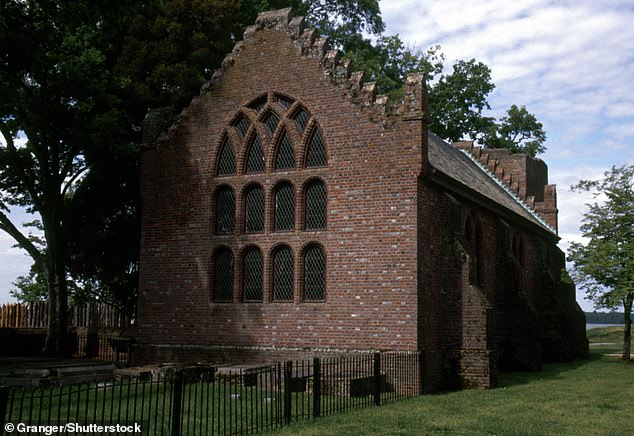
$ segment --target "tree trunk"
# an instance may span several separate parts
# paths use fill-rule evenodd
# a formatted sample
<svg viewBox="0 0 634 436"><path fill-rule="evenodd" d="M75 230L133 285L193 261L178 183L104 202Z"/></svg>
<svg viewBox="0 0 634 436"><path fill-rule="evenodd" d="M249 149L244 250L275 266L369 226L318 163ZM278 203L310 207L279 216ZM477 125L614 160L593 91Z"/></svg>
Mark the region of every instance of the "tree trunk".
<svg viewBox="0 0 634 436"><path fill-rule="evenodd" d="M48 298L48 329L43 352L45 356L65 357L69 351L66 338L67 334L68 302L68 297L66 277L66 247L61 222L54 210L46 217L42 216L42 221L47 245L45 257L45 274L47 282Z"/></svg>
<svg viewBox="0 0 634 436"><path fill-rule="evenodd" d="M624 336L623 353L620 359L626 362L630 362L631 356L631 327L632 323L631 318L631 313L633 302L634 297L634 293L628 293L624 301Z"/></svg>

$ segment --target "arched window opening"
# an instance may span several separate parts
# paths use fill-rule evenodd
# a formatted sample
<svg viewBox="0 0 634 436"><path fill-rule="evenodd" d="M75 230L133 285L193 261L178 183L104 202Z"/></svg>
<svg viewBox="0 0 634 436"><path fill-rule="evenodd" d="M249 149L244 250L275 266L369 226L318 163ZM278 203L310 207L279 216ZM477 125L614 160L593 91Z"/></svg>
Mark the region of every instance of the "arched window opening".
<svg viewBox="0 0 634 436"><path fill-rule="evenodd" d="M325 256L321 247L314 245L316 246L310 246L306 251L304 257L304 301L325 301Z"/></svg>
<svg viewBox="0 0 634 436"><path fill-rule="evenodd" d="M305 192L305 227L307 230L326 229L326 218L327 198L325 186L320 180L314 180L307 185Z"/></svg>
<svg viewBox="0 0 634 436"><path fill-rule="evenodd" d="M296 122L300 132L303 132L306 128L307 127L310 116L307 111L303 108L300 108L295 114L292 119Z"/></svg>
<svg viewBox="0 0 634 436"><path fill-rule="evenodd" d="M286 131L281 134L277 149L277 153L275 166L276 170L295 169L295 161L293 145Z"/></svg>
<svg viewBox="0 0 634 436"><path fill-rule="evenodd" d="M231 302L233 299L234 262L232 252L226 248L222 248L217 251L214 260L214 264L213 297L213 301L218 302Z"/></svg>
<svg viewBox="0 0 634 436"><path fill-rule="evenodd" d="M266 126L270 133L273 134L275 131L279 123L279 118L274 112L269 110L266 114L263 120L263 122Z"/></svg>
<svg viewBox="0 0 634 436"><path fill-rule="evenodd" d="M306 154L305 166L309 168L316 167L323 167L327 165L326 158L326 152L324 143L319 129L315 127L312 132L308 142Z"/></svg>
<svg viewBox="0 0 634 436"><path fill-rule="evenodd" d="M263 95L255 100L246 107L248 107L253 110L257 112L259 112L265 107L267 103L268 97L267 95Z"/></svg>
<svg viewBox="0 0 634 436"><path fill-rule="evenodd" d="M293 186L289 183L281 183L275 191L275 202L274 227L276 231L285 231L294 229L295 217L295 203Z"/></svg>
<svg viewBox="0 0 634 436"><path fill-rule="evenodd" d="M245 116L241 114L232 125L238 131L242 138L244 138L245 137L249 127L250 127L250 123L249 121Z"/></svg>
<svg viewBox="0 0 634 436"><path fill-rule="evenodd" d="M484 263L484 259L482 229L480 221L476 222L475 237L475 244L474 251L476 259L476 283L479 287L483 284L485 261Z"/></svg>
<svg viewBox="0 0 634 436"><path fill-rule="evenodd" d="M264 190L258 185L253 185L246 190L245 199L245 231L248 233L261 232L264 228Z"/></svg>
<svg viewBox="0 0 634 436"><path fill-rule="evenodd" d="M218 161L217 172L218 176L231 175L235 174L236 171L235 158L232 144L231 143L228 138L225 138L221 145Z"/></svg>
<svg viewBox="0 0 634 436"><path fill-rule="evenodd" d="M261 302L263 299L263 260L261 252L258 248L252 247L246 251L244 256L243 273L244 286L243 289L243 299L247 302Z"/></svg>
<svg viewBox="0 0 634 436"><path fill-rule="evenodd" d="M466 219L464 226L464 230L463 234L464 236L464 240L467 245L467 248L472 248L472 236L473 238L472 229L472 223L471 218L469 215Z"/></svg>
<svg viewBox="0 0 634 436"><path fill-rule="evenodd" d="M218 189L216 200L216 234L230 234L234 232L235 226L235 197L234 192L229 186L224 186Z"/></svg>
<svg viewBox="0 0 634 436"><path fill-rule="evenodd" d="M247 164L246 169L246 173L260 173L264 171L265 167L264 155L263 150L262 144L257 134L254 135L248 148Z"/></svg>
<svg viewBox="0 0 634 436"><path fill-rule="evenodd" d="M275 251L273 265L273 301L293 301L293 277L294 273L292 252L288 247L284 246Z"/></svg>
<svg viewBox="0 0 634 436"><path fill-rule="evenodd" d="M294 101L294 100L291 99L287 97L277 94L275 96L278 103L286 109L290 108Z"/></svg>
<svg viewBox="0 0 634 436"><path fill-rule="evenodd" d="M521 237L519 233L515 233L513 240L512 251L515 257L522 266L524 262L523 247L523 242Z"/></svg>

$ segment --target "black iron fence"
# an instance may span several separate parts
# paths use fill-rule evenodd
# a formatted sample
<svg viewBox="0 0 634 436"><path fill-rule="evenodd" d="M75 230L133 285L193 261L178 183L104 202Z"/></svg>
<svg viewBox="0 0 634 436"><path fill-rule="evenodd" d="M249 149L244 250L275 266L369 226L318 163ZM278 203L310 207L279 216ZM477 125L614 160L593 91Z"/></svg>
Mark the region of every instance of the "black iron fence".
<svg viewBox="0 0 634 436"><path fill-rule="evenodd" d="M381 404L420 394L421 360L418 353L399 352L329 358L239 368L193 367L151 375L145 380L137 378L103 383L31 388L25 387L0 387L0 423L6 431L30 432L107 433L138 433L150 435L215 435L248 434L274 429L297 420L310 419L359 408Z"/></svg>

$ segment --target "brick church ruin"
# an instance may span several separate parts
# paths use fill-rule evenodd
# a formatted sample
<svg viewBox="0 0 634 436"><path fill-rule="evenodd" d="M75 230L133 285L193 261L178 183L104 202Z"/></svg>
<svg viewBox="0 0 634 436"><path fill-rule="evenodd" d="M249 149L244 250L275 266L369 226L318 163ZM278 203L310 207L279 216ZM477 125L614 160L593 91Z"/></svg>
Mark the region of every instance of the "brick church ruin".
<svg viewBox="0 0 634 436"><path fill-rule="evenodd" d="M566 275L564 254L558 249L556 187L548 184L547 167L542 161L500 150L482 149L467 142L450 145L426 129L423 75L409 75L404 86L404 101L392 106L343 59L288 9L261 14L214 75L170 129L161 130L154 116L147 117L142 162L143 207L140 278L135 355L136 361L266 361L341 353L380 351L420 351L422 363L425 390L495 385L497 371L540 368L544 362L563 361L586 356L585 318L575 301L575 287Z"/></svg>

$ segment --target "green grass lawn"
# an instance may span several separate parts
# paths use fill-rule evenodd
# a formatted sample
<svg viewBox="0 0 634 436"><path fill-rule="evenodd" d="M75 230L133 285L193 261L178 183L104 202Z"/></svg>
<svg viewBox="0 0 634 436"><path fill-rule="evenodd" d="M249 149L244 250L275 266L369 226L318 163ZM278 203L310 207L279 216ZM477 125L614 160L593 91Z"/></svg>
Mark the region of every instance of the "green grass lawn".
<svg viewBox="0 0 634 436"><path fill-rule="evenodd" d="M417 397L390 404L293 424L275 432L275 434L326 435L554 435L634 435L634 364L622 364L617 357L607 356L603 353L619 353L622 345L622 328L599 328L589 332L592 356L588 360L546 365L542 372L505 374L499 376L499 385L496 389L449 392Z"/></svg>

